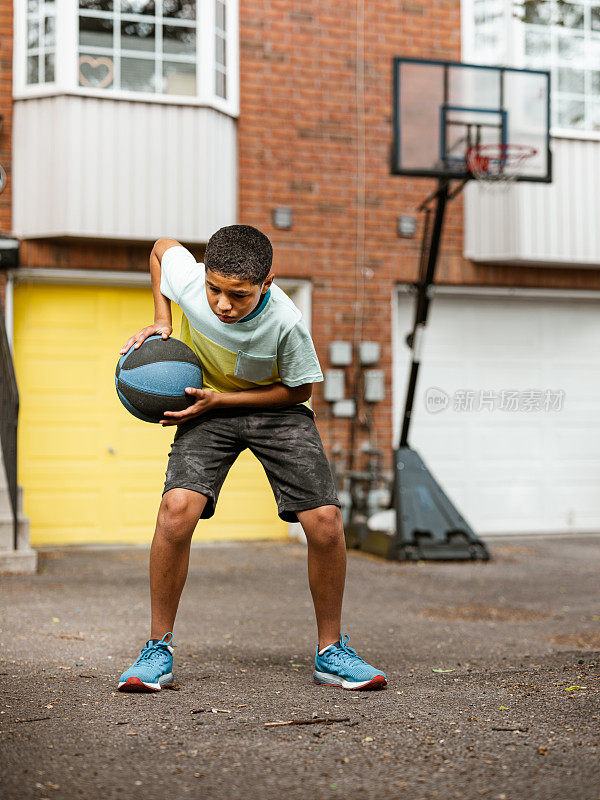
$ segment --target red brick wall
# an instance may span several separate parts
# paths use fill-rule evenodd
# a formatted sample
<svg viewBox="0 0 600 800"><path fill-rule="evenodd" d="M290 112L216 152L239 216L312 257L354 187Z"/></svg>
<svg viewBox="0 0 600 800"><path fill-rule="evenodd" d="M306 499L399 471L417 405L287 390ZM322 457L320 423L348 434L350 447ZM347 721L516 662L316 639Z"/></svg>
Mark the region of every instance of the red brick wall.
<svg viewBox="0 0 600 800"><path fill-rule="evenodd" d="M356 265L369 271L364 279L364 322L361 338L379 341L382 347L382 366L386 371L386 401L376 406L374 417L379 441L388 450L391 438L391 300L395 283L416 280L420 239L399 239L395 231L398 214L412 214L434 184L427 180L390 176L392 60L395 55L460 59L459 0L424 0L420 2L364 2L364 25L357 21L357 0L345 4L304 0L240 0L241 54L241 111L239 123L240 221L258 226L271 236L276 250L276 274L313 279L312 328L322 366L328 367L328 344L333 339L353 340L357 294ZM586 288L600 288L600 275L594 271L480 266L462 259L462 201L453 201L447 216L438 272L439 283L451 283ZM349 422L332 418L317 386L315 399L320 429L329 452L335 441L347 447ZM270 222L273 207L280 205L293 207L293 228L288 231L275 230ZM357 32L364 31L364 115L361 109L359 73L357 66ZM358 182L362 125L365 131L364 192ZM364 200L364 251L356 237ZM357 441L367 438L363 429Z"/></svg>
<svg viewBox="0 0 600 800"><path fill-rule="evenodd" d="M6 188L0 196L0 234L10 235L12 226L11 215L11 143L12 121L12 63L13 41L13 16L11 0L0 0L0 114L2 118L2 127L0 131L0 162L7 173L8 181ZM0 269L0 296L4 302L5 274Z"/></svg>
<svg viewBox="0 0 600 800"><path fill-rule="evenodd" d="M150 252L154 242L130 244L108 240L81 240L24 240L21 244L21 264L30 267L50 267L54 268L137 271L147 271ZM200 261L203 257L204 248L200 246L190 246L190 249ZM158 230L157 237L162 234Z"/></svg>
<svg viewBox="0 0 600 800"><path fill-rule="evenodd" d="M2 128L0 132L0 162L8 175L8 185L0 197L0 234L11 234L11 157L12 107L12 68L13 46L13 19L12 2L8 0L0 0L0 114L2 118Z"/></svg>

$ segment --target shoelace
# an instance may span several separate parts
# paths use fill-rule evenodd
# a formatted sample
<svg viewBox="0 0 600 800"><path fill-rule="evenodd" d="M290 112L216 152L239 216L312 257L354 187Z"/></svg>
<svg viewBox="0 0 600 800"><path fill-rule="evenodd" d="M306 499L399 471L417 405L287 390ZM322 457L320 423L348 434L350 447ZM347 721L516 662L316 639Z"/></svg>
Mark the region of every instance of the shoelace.
<svg viewBox="0 0 600 800"><path fill-rule="evenodd" d="M177 647L170 642L172 642L173 634L170 632L163 636L161 640L143 648L138 658L136 663L146 663L153 664L158 658L163 656L167 646ZM166 636L172 637L168 641Z"/></svg>
<svg viewBox="0 0 600 800"><path fill-rule="evenodd" d="M355 650L347 645L349 639L349 635L343 635L339 644L336 644L336 649L328 651L326 655L328 655L337 661L340 661L353 666L367 664L364 660L358 656Z"/></svg>

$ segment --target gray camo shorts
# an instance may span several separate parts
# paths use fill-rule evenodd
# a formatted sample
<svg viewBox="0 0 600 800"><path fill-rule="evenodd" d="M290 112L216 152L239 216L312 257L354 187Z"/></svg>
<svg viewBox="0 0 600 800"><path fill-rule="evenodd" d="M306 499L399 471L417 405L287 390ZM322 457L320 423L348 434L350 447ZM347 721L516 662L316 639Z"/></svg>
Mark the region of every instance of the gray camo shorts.
<svg viewBox="0 0 600 800"><path fill-rule="evenodd" d="M246 409L227 409L215 411L179 425L170 451L163 494L174 488L190 489L206 496L208 501L200 517L207 518L213 516L220 491L229 470L240 453L247 448L256 456L263 466L275 497L279 517L288 522L298 522L296 512L327 505L340 506L331 470L311 411L305 406L294 406L289 408L268 410Z"/></svg>

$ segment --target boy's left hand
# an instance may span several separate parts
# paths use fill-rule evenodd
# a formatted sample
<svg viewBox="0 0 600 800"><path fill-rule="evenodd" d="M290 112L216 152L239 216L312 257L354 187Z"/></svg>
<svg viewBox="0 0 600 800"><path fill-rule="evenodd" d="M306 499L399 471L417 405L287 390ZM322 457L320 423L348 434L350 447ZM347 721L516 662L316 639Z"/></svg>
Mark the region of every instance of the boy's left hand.
<svg viewBox="0 0 600 800"><path fill-rule="evenodd" d="M184 410L176 412L164 412L164 418L159 422L163 426L170 426L180 424L218 407L219 401L219 393L208 389L200 389L188 387L185 391L196 398L195 402Z"/></svg>

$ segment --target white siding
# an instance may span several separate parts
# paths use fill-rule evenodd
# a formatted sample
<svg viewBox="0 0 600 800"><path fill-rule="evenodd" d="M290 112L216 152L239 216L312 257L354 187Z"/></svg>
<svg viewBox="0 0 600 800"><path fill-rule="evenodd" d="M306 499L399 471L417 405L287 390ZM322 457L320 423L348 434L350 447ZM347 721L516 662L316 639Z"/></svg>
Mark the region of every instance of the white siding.
<svg viewBox="0 0 600 800"><path fill-rule="evenodd" d="M169 235L190 242L204 242L216 228L236 222L237 206L237 165L235 120L221 113L207 108L62 96L17 101L14 106L13 163L13 232L20 237L63 236L96 237L132 240L151 240L160 235Z"/></svg>
<svg viewBox="0 0 600 800"><path fill-rule="evenodd" d="M500 189L486 190L473 181L465 188L465 256L475 261L552 266L550 265L600 267L600 193L597 188L600 174L600 142L575 140L556 139L552 142L553 162L553 184L520 183L504 191Z"/></svg>

